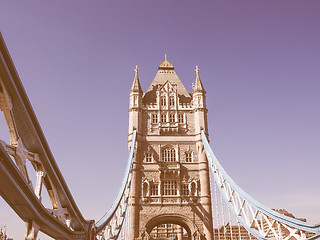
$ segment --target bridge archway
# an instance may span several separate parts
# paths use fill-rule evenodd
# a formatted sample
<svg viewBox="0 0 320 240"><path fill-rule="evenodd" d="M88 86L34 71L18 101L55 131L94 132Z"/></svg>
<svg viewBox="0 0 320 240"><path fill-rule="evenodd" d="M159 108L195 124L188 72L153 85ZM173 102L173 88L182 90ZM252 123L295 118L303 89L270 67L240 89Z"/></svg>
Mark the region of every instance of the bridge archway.
<svg viewBox="0 0 320 240"><path fill-rule="evenodd" d="M147 222L145 226L145 230L148 235L150 235L151 231L157 226L163 224L174 224L178 225L182 227L187 231L189 237L194 236L199 232L195 224L188 218L182 215L178 214L162 214L152 218Z"/></svg>

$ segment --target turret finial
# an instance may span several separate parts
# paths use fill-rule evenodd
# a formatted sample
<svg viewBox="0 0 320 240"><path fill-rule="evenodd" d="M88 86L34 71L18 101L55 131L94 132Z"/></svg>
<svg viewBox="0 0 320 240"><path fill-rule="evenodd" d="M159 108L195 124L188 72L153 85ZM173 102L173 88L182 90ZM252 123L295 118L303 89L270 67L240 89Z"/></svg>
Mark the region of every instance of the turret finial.
<svg viewBox="0 0 320 240"><path fill-rule="evenodd" d="M199 73L200 69L199 69L198 65L197 65L195 70L197 75L199 75Z"/></svg>
<svg viewBox="0 0 320 240"><path fill-rule="evenodd" d="M198 91L205 92L204 88L203 87L202 82L201 82L199 73L200 71L199 66L197 65L195 70L196 74L196 78L195 82L193 86L193 91Z"/></svg>
<svg viewBox="0 0 320 240"><path fill-rule="evenodd" d="M135 91L142 92L141 86L139 80L138 74L139 68L138 70L138 66L137 64L134 70L135 71L135 75L133 83L131 89L131 91Z"/></svg>
<svg viewBox="0 0 320 240"><path fill-rule="evenodd" d="M167 60L167 54L165 54L165 60Z"/></svg>
<svg viewBox="0 0 320 240"><path fill-rule="evenodd" d="M133 70L137 73L138 73L139 69L138 70L138 65L135 66L137 67Z"/></svg>

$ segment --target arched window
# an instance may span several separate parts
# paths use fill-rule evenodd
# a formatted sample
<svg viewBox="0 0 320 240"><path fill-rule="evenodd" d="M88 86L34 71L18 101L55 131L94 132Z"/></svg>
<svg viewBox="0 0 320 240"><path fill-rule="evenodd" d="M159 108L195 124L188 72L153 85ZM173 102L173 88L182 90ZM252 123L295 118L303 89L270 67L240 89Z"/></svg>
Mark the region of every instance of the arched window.
<svg viewBox="0 0 320 240"><path fill-rule="evenodd" d="M174 148L166 148L162 150L162 161L167 162L172 162L176 161L176 152Z"/></svg>
<svg viewBox="0 0 320 240"><path fill-rule="evenodd" d="M144 198L145 197L149 196L149 182L145 181L143 184L142 193Z"/></svg>
<svg viewBox="0 0 320 240"><path fill-rule="evenodd" d="M189 188L190 191L189 191L191 194L191 196L197 196L197 185L194 181L190 183Z"/></svg>

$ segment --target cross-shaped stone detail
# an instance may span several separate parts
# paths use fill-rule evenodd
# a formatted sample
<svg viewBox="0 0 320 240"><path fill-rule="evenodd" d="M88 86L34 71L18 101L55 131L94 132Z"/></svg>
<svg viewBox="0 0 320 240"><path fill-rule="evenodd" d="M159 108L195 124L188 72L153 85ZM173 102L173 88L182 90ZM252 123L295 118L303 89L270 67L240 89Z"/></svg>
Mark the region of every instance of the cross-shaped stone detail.
<svg viewBox="0 0 320 240"><path fill-rule="evenodd" d="M198 65L197 65L195 70L198 75L200 70L198 66Z"/></svg>

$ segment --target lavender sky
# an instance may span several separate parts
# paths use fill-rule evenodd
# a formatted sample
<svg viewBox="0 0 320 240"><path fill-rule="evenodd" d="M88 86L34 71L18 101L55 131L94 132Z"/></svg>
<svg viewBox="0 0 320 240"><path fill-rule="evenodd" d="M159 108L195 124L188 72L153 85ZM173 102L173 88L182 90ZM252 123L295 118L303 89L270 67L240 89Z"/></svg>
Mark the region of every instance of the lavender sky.
<svg viewBox="0 0 320 240"><path fill-rule="evenodd" d="M190 92L195 78L194 66L199 65L201 78L207 93L208 116L211 145L224 168L241 187L260 202L272 208L284 208L298 217L306 217L310 223L320 223L320 108L320 0L269 0L153 1L111 1L103 0L84 1L80 0L32 1L0 0L0 28L21 79L56 160L75 199L85 218L98 220L111 205L120 184L127 159L128 95L134 75L134 67L138 64L142 89L146 91L166 53L182 82ZM0 224L7 224L8 234L16 239L24 239L24 224L0 197ZM7 139L1 115L1 139ZM44 203L48 205L48 199L44 195ZM42 234L41 239L51 239Z"/></svg>

